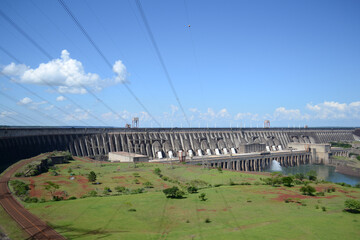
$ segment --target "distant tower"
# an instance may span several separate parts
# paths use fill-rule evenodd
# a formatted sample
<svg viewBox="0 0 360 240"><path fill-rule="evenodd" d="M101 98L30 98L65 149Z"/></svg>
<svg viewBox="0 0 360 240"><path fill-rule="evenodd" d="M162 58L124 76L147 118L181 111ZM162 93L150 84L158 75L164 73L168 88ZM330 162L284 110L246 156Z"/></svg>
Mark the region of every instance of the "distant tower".
<svg viewBox="0 0 360 240"><path fill-rule="evenodd" d="M139 118L138 117L134 117L132 120L132 127L134 128L138 128L139 126Z"/></svg>
<svg viewBox="0 0 360 240"><path fill-rule="evenodd" d="M264 128L270 128L270 120L265 120L264 123Z"/></svg>

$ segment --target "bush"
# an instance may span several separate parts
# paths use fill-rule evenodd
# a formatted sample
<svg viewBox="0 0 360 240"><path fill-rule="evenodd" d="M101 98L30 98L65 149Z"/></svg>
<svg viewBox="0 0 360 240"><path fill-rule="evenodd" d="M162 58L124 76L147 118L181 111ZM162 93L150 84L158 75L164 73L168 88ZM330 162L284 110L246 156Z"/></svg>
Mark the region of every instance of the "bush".
<svg viewBox="0 0 360 240"><path fill-rule="evenodd" d="M125 187L121 186L116 186L115 189L117 192L122 193L126 192L127 189Z"/></svg>
<svg viewBox="0 0 360 240"><path fill-rule="evenodd" d="M136 209L132 208L127 211L131 212L136 212Z"/></svg>
<svg viewBox="0 0 360 240"><path fill-rule="evenodd" d="M147 181L148 182L143 183L144 187L147 188L153 188L153 184L151 182Z"/></svg>
<svg viewBox="0 0 360 240"><path fill-rule="evenodd" d="M12 186L16 196L25 196L29 193L28 192L30 189L29 185L19 180L14 180L10 182L11 186Z"/></svg>
<svg viewBox="0 0 360 240"><path fill-rule="evenodd" d="M175 186L171 188L164 189L163 192L166 196L168 198L174 198L178 199L183 198L183 195L186 194L177 187Z"/></svg>
<svg viewBox="0 0 360 240"><path fill-rule="evenodd" d="M161 171L160 168L155 168L153 172L155 172L153 173L159 176L161 175Z"/></svg>
<svg viewBox="0 0 360 240"><path fill-rule="evenodd" d="M133 183L134 182L136 184L140 184L140 181L138 179L134 179Z"/></svg>
<svg viewBox="0 0 360 240"><path fill-rule="evenodd" d="M297 175L296 173L294 177L299 180L301 181L305 179L305 175L302 173L297 173Z"/></svg>
<svg viewBox="0 0 360 240"><path fill-rule="evenodd" d="M15 175L15 177L23 177L24 175L24 173L22 172L17 172Z"/></svg>
<svg viewBox="0 0 360 240"><path fill-rule="evenodd" d="M211 220L208 218L206 218L205 221L205 223L211 223Z"/></svg>
<svg viewBox="0 0 360 240"><path fill-rule="evenodd" d="M316 191L317 190L313 187L309 185L305 186L304 186L300 188L300 191L304 194L302 195L306 195L313 196Z"/></svg>
<svg viewBox="0 0 360 240"><path fill-rule="evenodd" d="M197 188L193 186L189 186L187 189L188 193L193 194L193 193L197 193L198 189Z"/></svg>
<svg viewBox="0 0 360 240"><path fill-rule="evenodd" d="M351 185L343 182L339 182L341 183L335 183L338 185L348 187L353 187Z"/></svg>
<svg viewBox="0 0 360 240"><path fill-rule="evenodd" d="M293 182L293 177L288 176L286 177L282 177L282 181L284 185L284 186L291 187Z"/></svg>
<svg viewBox="0 0 360 240"><path fill-rule="evenodd" d="M53 201L59 201L63 200L63 197L55 196L53 196Z"/></svg>
<svg viewBox="0 0 360 240"><path fill-rule="evenodd" d="M133 175L135 177L140 177L139 173L134 172Z"/></svg>
<svg viewBox="0 0 360 240"><path fill-rule="evenodd" d="M144 192L145 191L144 188L139 188L131 190L131 194L139 194Z"/></svg>
<svg viewBox="0 0 360 240"><path fill-rule="evenodd" d="M323 192L318 192L317 191L316 196L325 196L325 193Z"/></svg>
<svg viewBox="0 0 360 240"><path fill-rule="evenodd" d="M351 199L347 199L344 204L345 204L346 209L347 207L346 211L354 213L360 213L360 202L359 200Z"/></svg>
<svg viewBox="0 0 360 240"><path fill-rule="evenodd" d="M94 171L91 171L88 175L88 181L93 183L94 182L95 182L97 177Z"/></svg>
<svg viewBox="0 0 360 240"><path fill-rule="evenodd" d="M201 193L199 196L199 199L202 201L206 201L207 200L206 195L205 193Z"/></svg>
<svg viewBox="0 0 360 240"><path fill-rule="evenodd" d="M308 172L307 175L309 180L311 181L315 181L317 179L317 175L316 171L312 170Z"/></svg>
<svg viewBox="0 0 360 240"><path fill-rule="evenodd" d="M67 199L69 200L73 200L78 199L74 196L73 196L69 198Z"/></svg>
<svg viewBox="0 0 360 240"><path fill-rule="evenodd" d="M236 185L234 181L231 179L229 179L229 185L231 186Z"/></svg>
<svg viewBox="0 0 360 240"><path fill-rule="evenodd" d="M113 191L108 187L104 187L103 194L107 195L111 192Z"/></svg>
<svg viewBox="0 0 360 240"><path fill-rule="evenodd" d="M88 195L90 197L96 197L97 195L97 191L93 190L89 192Z"/></svg>
<svg viewBox="0 0 360 240"><path fill-rule="evenodd" d="M356 158L356 159L360 161L360 156L359 154Z"/></svg>
<svg viewBox="0 0 360 240"><path fill-rule="evenodd" d="M322 211L326 212L325 211L327 210L325 206L323 206L322 209Z"/></svg>
<svg viewBox="0 0 360 240"><path fill-rule="evenodd" d="M217 169L219 173L222 173L222 169L223 168L219 167Z"/></svg>
<svg viewBox="0 0 360 240"><path fill-rule="evenodd" d="M251 183L247 182L244 182L240 183L240 185L251 185Z"/></svg>

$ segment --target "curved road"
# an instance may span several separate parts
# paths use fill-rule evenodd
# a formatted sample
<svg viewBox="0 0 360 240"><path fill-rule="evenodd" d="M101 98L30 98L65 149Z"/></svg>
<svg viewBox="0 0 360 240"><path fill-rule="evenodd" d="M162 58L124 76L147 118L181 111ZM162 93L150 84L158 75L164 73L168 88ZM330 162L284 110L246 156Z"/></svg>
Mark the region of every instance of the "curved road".
<svg viewBox="0 0 360 240"><path fill-rule="evenodd" d="M9 215L30 235L30 239L66 239L45 223L25 209L11 194L8 185L11 176L20 168L24 165L41 157L42 156L37 156L39 157L31 158L15 165L10 169L2 176L0 178L0 203Z"/></svg>

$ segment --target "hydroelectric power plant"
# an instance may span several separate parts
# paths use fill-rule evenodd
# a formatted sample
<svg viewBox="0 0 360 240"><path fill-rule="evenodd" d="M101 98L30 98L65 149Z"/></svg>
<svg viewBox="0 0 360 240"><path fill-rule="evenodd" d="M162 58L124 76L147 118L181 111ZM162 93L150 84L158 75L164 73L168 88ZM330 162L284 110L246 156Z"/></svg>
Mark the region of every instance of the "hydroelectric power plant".
<svg viewBox="0 0 360 240"><path fill-rule="evenodd" d="M107 159L110 153L120 152L145 156L151 161L161 161L181 159L191 164L199 164L205 160L210 167L219 167L236 170L251 171L260 171L271 164L271 161L276 160L283 166L294 166L309 163L327 163L329 154L344 155L349 154L343 149L330 148L329 142L360 140L359 130L354 128L304 128L300 129L288 128L80 128L44 127L28 128L10 127L0 129L0 140L1 164L3 168L18 160L34 156L41 153L57 150L68 150L75 156L85 156L98 159Z"/></svg>

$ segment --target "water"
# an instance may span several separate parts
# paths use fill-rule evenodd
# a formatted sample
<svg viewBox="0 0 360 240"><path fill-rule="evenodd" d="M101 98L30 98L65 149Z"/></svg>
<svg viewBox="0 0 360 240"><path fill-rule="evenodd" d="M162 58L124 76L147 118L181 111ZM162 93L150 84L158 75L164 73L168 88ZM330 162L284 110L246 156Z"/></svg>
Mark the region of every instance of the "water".
<svg viewBox="0 0 360 240"><path fill-rule="evenodd" d="M358 183L360 183L360 177L356 177L343 174L336 172L335 171L335 167L331 166L323 165L310 165L312 164L303 165L292 167L281 167L279 163L276 160L275 163L272 162L270 169L264 171L271 172L272 172L276 171L281 172L285 175L291 174L294 175L298 173L302 173L305 174L310 171L312 170L316 171L318 179L322 179L326 181L335 182L333 183L343 182L349 184L353 186ZM280 171L275 169L279 169L280 166Z"/></svg>

